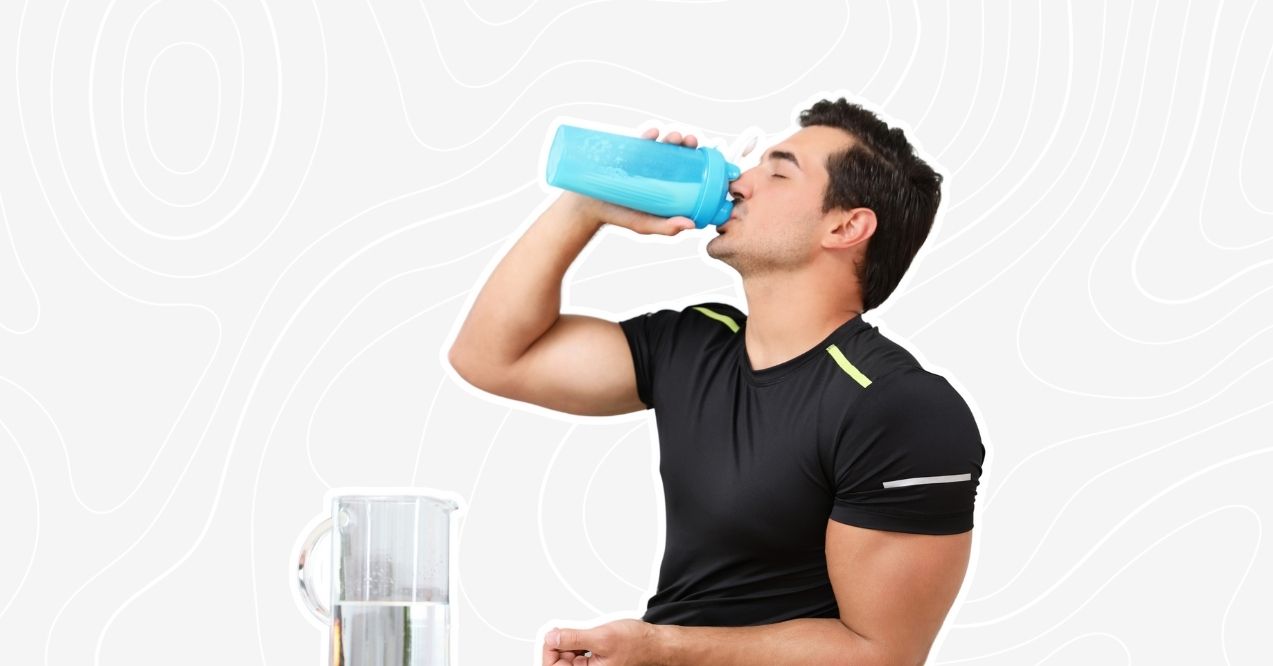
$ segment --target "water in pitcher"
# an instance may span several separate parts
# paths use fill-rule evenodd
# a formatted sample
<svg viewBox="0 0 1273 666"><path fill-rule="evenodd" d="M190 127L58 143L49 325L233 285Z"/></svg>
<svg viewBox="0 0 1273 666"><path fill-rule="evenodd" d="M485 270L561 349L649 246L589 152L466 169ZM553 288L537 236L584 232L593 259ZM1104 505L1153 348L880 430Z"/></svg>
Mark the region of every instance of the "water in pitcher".
<svg viewBox="0 0 1273 666"><path fill-rule="evenodd" d="M437 602L412 603L391 601L379 602L339 601L333 610L332 666L444 666L448 664L449 636L449 604Z"/></svg>

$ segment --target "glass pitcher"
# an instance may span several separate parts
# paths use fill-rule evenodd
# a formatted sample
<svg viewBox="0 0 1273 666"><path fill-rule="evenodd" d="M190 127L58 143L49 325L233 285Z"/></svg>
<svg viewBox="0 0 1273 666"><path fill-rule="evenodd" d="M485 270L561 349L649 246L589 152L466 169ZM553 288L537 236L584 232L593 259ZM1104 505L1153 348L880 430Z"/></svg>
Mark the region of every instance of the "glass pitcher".
<svg viewBox="0 0 1273 666"><path fill-rule="evenodd" d="M459 497L446 492L414 490L386 492L380 488L375 492L332 491L327 494L333 512L309 534L300 550L296 579L302 601L319 620L329 626L331 634L330 666L448 666L450 650L449 582L450 578L451 513L460 507ZM330 532L330 583L325 591L311 581L315 578L309 570L322 563L309 561L317 543Z"/></svg>

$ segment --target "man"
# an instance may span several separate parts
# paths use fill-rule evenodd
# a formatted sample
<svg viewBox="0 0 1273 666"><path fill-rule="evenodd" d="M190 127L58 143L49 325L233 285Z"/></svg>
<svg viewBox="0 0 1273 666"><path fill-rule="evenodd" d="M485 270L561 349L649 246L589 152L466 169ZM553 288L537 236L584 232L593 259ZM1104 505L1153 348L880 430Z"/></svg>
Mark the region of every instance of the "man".
<svg viewBox="0 0 1273 666"><path fill-rule="evenodd" d="M655 408L668 532L658 585L642 620L623 619L594 628L553 630L545 636L544 665L922 664L961 586L969 558L973 505L985 451L968 405L944 378L922 369L914 357L860 317L889 297L927 236L940 201L941 177L915 156L903 133L843 99L820 101L800 114L801 129L765 152L760 163L730 184L735 213L707 246L708 254L737 270L743 281L749 314L723 303L704 303L616 322L559 312L562 275L603 223L643 233L673 235L694 226L687 218L660 218L569 193L556 200L501 261L480 292L451 349L449 359L463 379L488 392L574 414L610 415ZM697 139L672 132L663 140L696 148Z"/></svg>

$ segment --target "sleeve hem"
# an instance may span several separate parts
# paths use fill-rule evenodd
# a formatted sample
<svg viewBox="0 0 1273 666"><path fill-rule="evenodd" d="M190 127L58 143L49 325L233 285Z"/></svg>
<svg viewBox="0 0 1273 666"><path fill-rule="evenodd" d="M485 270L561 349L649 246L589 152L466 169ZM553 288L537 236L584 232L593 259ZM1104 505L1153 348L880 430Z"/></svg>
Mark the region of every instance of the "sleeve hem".
<svg viewBox="0 0 1273 666"><path fill-rule="evenodd" d="M626 320L619 322L628 344L634 367L634 379L636 386L638 397L645 406L646 410L653 409L652 398L650 394L650 387L643 383L639 367L637 367L639 360L636 343L633 331L629 330L629 324L631 320Z"/></svg>
<svg viewBox="0 0 1273 666"><path fill-rule="evenodd" d="M871 529L919 534L945 535L967 532L973 528L973 516L971 512L966 512L943 516L915 516L903 517L863 511L845 507L835 506L832 511L829 518L841 523Z"/></svg>

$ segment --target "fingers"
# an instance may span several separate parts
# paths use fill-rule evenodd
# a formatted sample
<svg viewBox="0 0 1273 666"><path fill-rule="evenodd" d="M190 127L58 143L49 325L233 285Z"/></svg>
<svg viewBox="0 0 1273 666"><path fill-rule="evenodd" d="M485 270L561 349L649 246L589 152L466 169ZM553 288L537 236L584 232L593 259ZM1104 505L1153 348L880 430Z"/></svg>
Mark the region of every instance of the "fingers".
<svg viewBox="0 0 1273 666"><path fill-rule="evenodd" d="M587 664L586 651L582 650L567 650L559 651L550 647L545 643L543 647L543 651L542 666L582 666Z"/></svg>
<svg viewBox="0 0 1273 666"><path fill-rule="evenodd" d="M647 234L656 234L674 236L684 231L695 229L696 225L690 218L684 217L660 218L656 216L644 215L644 219L637 223L639 228L633 229L640 233Z"/></svg>
<svg viewBox="0 0 1273 666"><path fill-rule="evenodd" d="M683 216L675 216L666 218L606 202L598 202L599 210L597 217L610 224L626 228L640 234L655 234L673 236L687 230L697 229L696 225L691 218Z"/></svg>
<svg viewBox="0 0 1273 666"><path fill-rule="evenodd" d="M542 658L542 666L573 666L575 653L571 651L560 651L550 646L546 635L543 643ZM554 631L559 631L559 629L554 629Z"/></svg>
<svg viewBox="0 0 1273 666"><path fill-rule="evenodd" d="M666 224L672 228L670 235L675 235L683 231L688 231L698 228L693 220L687 217L677 216L666 219Z"/></svg>
<svg viewBox="0 0 1273 666"><path fill-rule="evenodd" d="M542 646L542 651L541 666L557 666L558 662L558 655L557 651L550 647L545 640Z"/></svg>
<svg viewBox="0 0 1273 666"><path fill-rule="evenodd" d="M543 643L542 656L542 666L585 666L588 662L583 656L588 650L559 650L554 648L549 645L548 640L549 636L547 634ZM555 627L553 631L563 631Z"/></svg>
<svg viewBox="0 0 1273 666"><path fill-rule="evenodd" d="M698 140L694 135L690 134L682 135L680 132L672 131L663 138L663 142L681 145L692 148L698 147ZM658 128L650 128L641 133L641 138L646 139L656 139L659 134Z"/></svg>
<svg viewBox="0 0 1273 666"><path fill-rule="evenodd" d="M543 653L542 666L573 666L577 664L587 664L586 659L583 657L584 651L558 651L545 645Z"/></svg>

